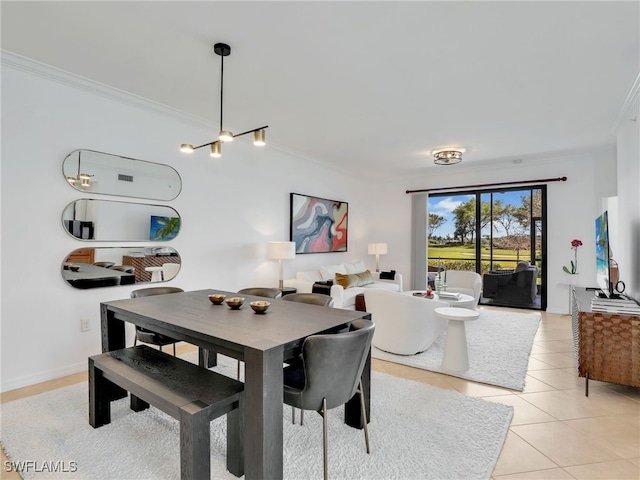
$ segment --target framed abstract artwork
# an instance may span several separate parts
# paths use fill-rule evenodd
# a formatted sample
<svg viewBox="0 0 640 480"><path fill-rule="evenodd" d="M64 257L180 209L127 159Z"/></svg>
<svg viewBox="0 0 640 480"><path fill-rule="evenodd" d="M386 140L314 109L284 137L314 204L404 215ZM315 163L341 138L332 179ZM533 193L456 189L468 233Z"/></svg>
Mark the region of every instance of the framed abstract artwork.
<svg viewBox="0 0 640 480"><path fill-rule="evenodd" d="M294 193L290 193L291 210L290 231L290 240L296 243L296 254L338 252L346 252L348 235L348 203L339 201L320 198Z"/></svg>

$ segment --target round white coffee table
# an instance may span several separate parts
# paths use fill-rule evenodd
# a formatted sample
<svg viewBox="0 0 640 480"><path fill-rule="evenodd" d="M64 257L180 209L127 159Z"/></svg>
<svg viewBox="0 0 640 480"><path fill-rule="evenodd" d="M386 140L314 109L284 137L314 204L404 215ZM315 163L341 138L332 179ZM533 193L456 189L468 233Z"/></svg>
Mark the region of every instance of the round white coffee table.
<svg viewBox="0 0 640 480"><path fill-rule="evenodd" d="M445 298L438 296L434 291L433 295L433 299L442 301L448 303L452 307L463 308L467 309L474 310L476 306L476 302L474 297L470 295L464 294L458 294L460 295L458 299L450 298ZM410 291L401 292L403 293L413 295L413 293L422 295L414 295L424 298L425 291L415 290Z"/></svg>
<svg viewBox="0 0 640 480"><path fill-rule="evenodd" d="M440 317L448 320L448 326L443 358L441 366L443 370L462 372L469 369L469 363L466 336L465 321L474 320L479 319L479 312L475 310L470 310L465 308L447 307L435 308L435 314Z"/></svg>

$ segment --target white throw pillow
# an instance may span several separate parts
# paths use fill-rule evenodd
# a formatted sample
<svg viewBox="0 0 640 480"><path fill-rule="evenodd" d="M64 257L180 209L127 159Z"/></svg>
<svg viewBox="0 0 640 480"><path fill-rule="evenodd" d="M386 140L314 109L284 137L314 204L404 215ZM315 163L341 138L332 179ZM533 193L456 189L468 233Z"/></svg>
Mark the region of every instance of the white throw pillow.
<svg viewBox="0 0 640 480"><path fill-rule="evenodd" d="M335 279L335 272L345 274L347 273L344 264L339 264L337 265L328 265L320 268L320 273L322 277L322 280L326 281Z"/></svg>
<svg viewBox="0 0 640 480"><path fill-rule="evenodd" d="M358 273L363 272L367 269L366 268L363 261L359 259L359 261L351 263L346 263L345 262L344 267L346 271L345 273L348 274L354 274ZM341 273L343 272L338 272Z"/></svg>
<svg viewBox="0 0 640 480"><path fill-rule="evenodd" d="M296 276L297 280L311 282L321 281L322 277L319 271L320 270L315 270L311 271L301 271L297 272Z"/></svg>

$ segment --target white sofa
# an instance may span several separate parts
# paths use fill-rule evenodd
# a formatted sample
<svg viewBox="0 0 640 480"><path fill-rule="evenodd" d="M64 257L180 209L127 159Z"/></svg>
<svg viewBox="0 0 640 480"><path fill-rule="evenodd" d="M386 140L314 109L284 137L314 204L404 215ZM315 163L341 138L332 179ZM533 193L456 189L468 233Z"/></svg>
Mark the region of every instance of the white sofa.
<svg viewBox="0 0 640 480"><path fill-rule="evenodd" d="M334 301L334 308L339 308L355 310L355 297L369 289L380 289L395 292L401 292L403 289L403 280L401 274L396 273L393 280L380 279L380 274L377 272L371 272L373 282L365 285L346 288L336 283L336 273L347 275L353 275L367 271L363 261L358 261L351 263L347 263L323 266L316 270L304 271L297 272L295 279L286 279L283 284L287 287L292 287L296 288L298 293L307 293L312 292L314 283L331 280L335 283L331 286L330 295Z"/></svg>
<svg viewBox="0 0 640 480"><path fill-rule="evenodd" d="M405 294L372 289L364 292L367 310L371 315L376 327L372 343L376 347L387 352L403 355L413 355L428 349L436 339L447 329L448 320L436 316L434 312L436 308L449 306L447 302L412 296L409 292Z"/></svg>

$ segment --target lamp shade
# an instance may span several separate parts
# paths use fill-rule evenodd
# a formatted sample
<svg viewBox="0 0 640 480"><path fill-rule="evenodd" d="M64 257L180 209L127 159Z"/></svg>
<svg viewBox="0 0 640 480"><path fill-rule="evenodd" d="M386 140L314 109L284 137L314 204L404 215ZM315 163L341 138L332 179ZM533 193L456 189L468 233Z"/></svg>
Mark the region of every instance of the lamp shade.
<svg viewBox="0 0 640 480"><path fill-rule="evenodd" d="M281 241L274 241L270 242L269 241L267 254L268 258L273 259L291 259L295 258L295 252L296 246L295 242Z"/></svg>
<svg viewBox="0 0 640 480"><path fill-rule="evenodd" d="M368 246L368 254L374 255L378 254L379 255L383 255L387 254L387 244L385 243L369 243Z"/></svg>

